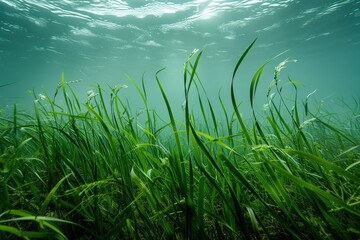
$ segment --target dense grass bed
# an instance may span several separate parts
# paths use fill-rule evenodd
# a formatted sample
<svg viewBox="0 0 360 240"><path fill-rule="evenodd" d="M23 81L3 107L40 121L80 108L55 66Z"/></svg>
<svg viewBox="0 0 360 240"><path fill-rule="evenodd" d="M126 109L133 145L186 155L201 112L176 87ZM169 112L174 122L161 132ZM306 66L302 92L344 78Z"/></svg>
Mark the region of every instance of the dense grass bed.
<svg viewBox="0 0 360 240"><path fill-rule="evenodd" d="M156 80L168 113L168 120L164 120L148 107L146 89L143 82L141 87L130 78L145 106L140 117L132 112L128 101L119 97L122 85L104 90L99 85L97 91L88 93L89 99L83 103L78 100L69 83L63 78L54 95L37 95L32 112L18 111L15 104L12 112L2 112L0 122L0 239L34 238L53 239L360 239L360 196L359 192L360 132L359 104L349 110L349 116L341 119L309 103L310 96L305 99L297 100L297 83L290 80L281 86L277 76L287 61L275 68L274 79L267 92L266 110L259 113L255 107L255 95L259 80L266 63L256 71L250 85L250 104L253 111L251 120L244 120L240 112L234 83L243 62L255 41L244 52L235 66L230 85L231 106L226 106L220 97L221 110L213 109L196 71L202 52L193 52L184 65L184 121L175 120L168 97L161 84L161 70L156 73ZM291 88L294 93L290 100L283 97L285 90ZM189 101L199 107L200 111L191 111ZM196 101L189 98L190 94L199 96Z"/></svg>

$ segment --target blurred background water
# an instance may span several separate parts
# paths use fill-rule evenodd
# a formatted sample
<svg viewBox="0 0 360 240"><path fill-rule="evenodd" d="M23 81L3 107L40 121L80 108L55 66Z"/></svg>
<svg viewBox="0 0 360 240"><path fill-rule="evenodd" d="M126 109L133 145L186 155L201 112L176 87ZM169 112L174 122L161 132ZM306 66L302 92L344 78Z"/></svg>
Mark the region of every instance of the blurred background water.
<svg viewBox="0 0 360 240"><path fill-rule="evenodd" d="M245 112L248 107L248 90L252 75L264 62L285 51L283 55L273 60L267 67L259 85L258 94L262 105L268 84L272 81L274 68L285 59L296 59L297 63L289 63L280 76L282 81L287 81L288 77L305 85L300 90L303 97L317 89L314 97L319 100L324 99L330 103L342 99L349 101L360 96L360 1L356 0L275 0L271 1L253 0L197 0L193 1L133 0L0 0L0 85L14 83L0 89L0 108L16 103L25 108L32 105L33 98L27 90L35 90L36 94L46 92L53 94L64 72L66 81L82 80L72 85L80 99L86 99L88 90L96 90L96 84L100 84L106 89L108 85L125 84L130 87L121 90L121 94L129 99L130 104L136 108L142 106L135 89L127 79L125 73L129 75L139 82L144 73L150 106L156 108L158 112L165 111L154 76L158 69L167 68L159 75L175 111L181 112L181 105L184 100L182 89L183 83L183 64L194 49L204 50L199 67L199 75L212 101L216 102L219 90L225 103L230 104L229 86L233 68L244 49L257 37L257 43L248 56L237 77L236 89L238 100L243 102Z"/></svg>

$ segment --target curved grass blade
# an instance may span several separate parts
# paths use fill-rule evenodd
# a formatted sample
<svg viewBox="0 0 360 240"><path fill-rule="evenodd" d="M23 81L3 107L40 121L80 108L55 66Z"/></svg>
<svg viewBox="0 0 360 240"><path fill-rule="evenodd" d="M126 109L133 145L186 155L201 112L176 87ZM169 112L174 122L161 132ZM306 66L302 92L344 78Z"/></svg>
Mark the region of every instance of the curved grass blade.
<svg viewBox="0 0 360 240"><path fill-rule="evenodd" d="M11 226L1 225L0 226L0 231L7 232L17 236L17 237L27 239L36 239L34 238L43 239L51 239L66 240L67 238L62 237L62 236L55 233L49 232L45 232L27 231L23 231L17 228Z"/></svg>
<svg viewBox="0 0 360 240"><path fill-rule="evenodd" d="M238 70L238 69L246 56L255 43L257 39L255 39L248 47L243 53L237 63L233 72L232 78L231 81L231 99L232 105L238 120L241 126L241 128L243 132L248 143L248 144L252 144L252 140L251 139L248 131L243 120L239 111L237 102L236 101L234 89L234 82L235 76Z"/></svg>
<svg viewBox="0 0 360 240"><path fill-rule="evenodd" d="M202 54L202 51L200 51L196 58L194 65L192 66L190 60L191 62L192 57L194 53L192 53L188 59L185 64L184 71L184 81L185 101L185 125L187 136L187 142L189 142L189 126L190 122L189 99L189 94L190 88L194 79L194 77L196 74L196 70ZM190 77L189 83L187 83L187 75L190 70L188 69L189 65L189 63L192 67Z"/></svg>
<svg viewBox="0 0 360 240"><path fill-rule="evenodd" d="M177 171L178 178L181 189L185 195L185 197L187 192L186 189L187 189L186 182L186 177L185 170L183 153L178 130L176 125L174 116L172 112L170 104L163 88L158 77L158 74L166 68L164 68L157 71L155 76L156 76L157 83L160 90L163 98L165 102L168 113L173 131L174 136L177 148L178 156L179 156L179 160L175 159L174 160L177 166L175 170Z"/></svg>
<svg viewBox="0 0 360 240"><path fill-rule="evenodd" d="M41 208L39 212L39 215L45 215L45 212L47 207L54 195L57 190L67 177L68 178L71 174L72 176L72 172L61 179L53 188L49 193L45 199L41 206Z"/></svg>
<svg viewBox="0 0 360 240"><path fill-rule="evenodd" d="M360 185L360 179L356 176L349 172L325 159L306 152L301 151L292 149L285 149L284 151L288 153L292 153L302 157L307 160L312 164L318 164L322 166L328 170L328 171L332 171L335 172L341 176L347 177L349 179Z"/></svg>

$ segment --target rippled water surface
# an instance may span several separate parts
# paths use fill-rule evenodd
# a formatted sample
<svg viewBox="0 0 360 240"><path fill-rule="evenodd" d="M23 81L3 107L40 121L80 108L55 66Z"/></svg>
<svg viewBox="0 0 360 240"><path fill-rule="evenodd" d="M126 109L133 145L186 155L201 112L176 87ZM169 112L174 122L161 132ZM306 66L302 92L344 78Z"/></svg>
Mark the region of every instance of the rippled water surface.
<svg viewBox="0 0 360 240"><path fill-rule="evenodd" d="M305 95L316 89L317 99L360 96L360 2L356 0L324 1L284 0L271 1L249 0L228 1L218 0L174 1L147 1L133 0L129 1L101 0L84 1L80 0L49 1L41 0L0 0L0 85L16 82L14 84L0 88L1 106L14 103L27 104L31 97L26 91L33 88L38 92L47 91L51 93L56 87L63 71L67 81L82 80L73 88L86 97L86 93L96 82L104 85L125 84L130 85L124 94L132 98L135 91L124 75L125 72L138 81L144 72L149 95L155 104L159 93L154 78L154 73L164 67L168 68L160 75L164 85L174 104L182 104L184 94L179 90L182 85L182 71L183 63L194 49L205 49L199 68L199 73L210 95L217 95L219 90L226 92L234 66L239 56L253 39L258 38L257 42L241 72L239 87L247 93L251 76L261 64L282 52L288 51L272 61L265 72L260 88L264 89L271 80L274 67L286 58L299 60L295 63L289 64L282 74L284 81L289 77L306 85L302 91ZM133 97L134 105L138 101Z"/></svg>

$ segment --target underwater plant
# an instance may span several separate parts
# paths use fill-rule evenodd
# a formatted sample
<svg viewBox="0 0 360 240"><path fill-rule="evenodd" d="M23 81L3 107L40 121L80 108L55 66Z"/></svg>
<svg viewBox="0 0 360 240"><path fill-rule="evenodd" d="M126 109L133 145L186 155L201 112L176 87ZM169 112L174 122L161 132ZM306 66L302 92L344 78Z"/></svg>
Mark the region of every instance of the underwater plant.
<svg viewBox="0 0 360 240"><path fill-rule="evenodd" d="M266 108L260 112L255 109L256 95L263 71L268 62L259 67L251 79L249 92L252 118L244 119L240 111L235 85L240 68L256 41L255 39L244 51L235 65L230 84L230 108L219 95L221 121L208 96L197 71L203 51L194 51L185 62L183 74L184 94L184 121L178 120L175 116L168 96L161 82L162 69L156 72L155 79L166 108L169 120L165 120L149 107L145 83L143 78L140 87L132 77L127 77L139 94L144 106L142 111L133 113L128 99L122 99L119 93L128 86L118 85L105 90L99 84L95 90L87 92L88 97L85 103L80 102L76 94L62 74L61 82L52 97L45 93L34 96L33 113L18 111L15 104L11 113L3 113L0 117L0 239L12 239L16 236L25 239L41 238L46 239L296 239L355 239L360 237L359 215L359 190L360 178L358 169L360 161L359 141L360 119L356 117L344 128L327 113L318 107L309 103L310 96L300 104L298 98L298 83L291 80L281 85L278 74L289 60L280 63L274 70L274 78L266 93ZM291 87L295 92L292 99L284 98L284 92ZM194 101L201 111L192 111L190 102Z"/></svg>

